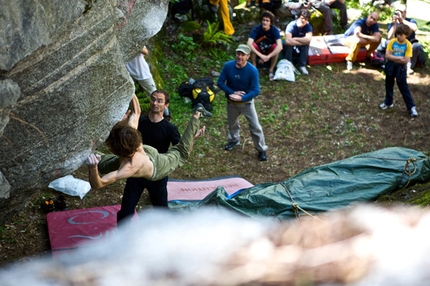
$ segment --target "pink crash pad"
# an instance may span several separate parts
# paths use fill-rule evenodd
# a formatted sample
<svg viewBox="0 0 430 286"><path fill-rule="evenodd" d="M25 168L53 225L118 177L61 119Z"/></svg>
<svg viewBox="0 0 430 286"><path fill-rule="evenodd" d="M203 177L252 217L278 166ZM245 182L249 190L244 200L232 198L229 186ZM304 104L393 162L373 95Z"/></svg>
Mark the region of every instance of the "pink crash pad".
<svg viewBox="0 0 430 286"><path fill-rule="evenodd" d="M228 177L223 177L211 179L201 180L179 180L169 179L167 187L168 191L168 201L179 200L201 200L207 196L210 193L215 190L218 186L222 186L226 191L230 195L241 189L248 188L254 186L249 182L241 177L233 176Z"/></svg>

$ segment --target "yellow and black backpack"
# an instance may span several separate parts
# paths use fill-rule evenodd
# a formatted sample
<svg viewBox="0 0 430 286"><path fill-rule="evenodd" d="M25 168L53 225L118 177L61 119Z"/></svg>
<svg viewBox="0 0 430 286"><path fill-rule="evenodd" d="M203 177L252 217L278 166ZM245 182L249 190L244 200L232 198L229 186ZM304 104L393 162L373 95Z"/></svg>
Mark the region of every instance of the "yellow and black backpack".
<svg viewBox="0 0 430 286"><path fill-rule="evenodd" d="M195 80L191 78L187 81L182 82L178 88L178 92L181 97L186 97L191 99L193 109L198 103L202 103L206 110L211 111L212 109L212 103L215 97L215 92L214 83L212 77L207 77L199 78Z"/></svg>

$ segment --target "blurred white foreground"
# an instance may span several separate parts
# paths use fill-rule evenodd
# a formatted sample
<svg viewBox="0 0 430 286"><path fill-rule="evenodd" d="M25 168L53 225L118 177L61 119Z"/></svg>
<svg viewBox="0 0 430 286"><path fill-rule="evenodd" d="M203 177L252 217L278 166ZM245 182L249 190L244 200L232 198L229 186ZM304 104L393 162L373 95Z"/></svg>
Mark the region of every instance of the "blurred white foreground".
<svg viewBox="0 0 430 286"><path fill-rule="evenodd" d="M72 255L53 260L47 258L16 265L0 272L0 285L180 285L360 285L421 285L430 279L430 218L429 213L415 208L393 208L389 210L372 206L357 206L344 211L327 213L318 219L307 217L299 221L280 222L268 219L257 220L239 216L220 209L202 209L186 214L155 210L141 213L138 222L119 228L115 235L89 247L81 248Z"/></svg>

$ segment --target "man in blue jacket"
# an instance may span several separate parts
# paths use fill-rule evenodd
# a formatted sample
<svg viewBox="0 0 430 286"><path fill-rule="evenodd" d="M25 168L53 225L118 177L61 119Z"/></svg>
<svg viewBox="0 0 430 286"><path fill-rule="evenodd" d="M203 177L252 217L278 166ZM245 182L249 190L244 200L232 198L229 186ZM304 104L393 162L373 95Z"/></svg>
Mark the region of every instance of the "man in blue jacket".
<svg viewBox="0 0 430 286"><path fill-rule="evenodd" d="M260 161L266 161L267 157L266 152L268 148L265 143L265 137L261 125L260 125L254 103L254 98L260 93L259 77L257 68L247 61L250 57L251 49L246 44L240 44L236 50L236 60L229 61L225 63L217 82L218 87L224 91L227 99L227 115L229 131L228 138L228 143L224 150L231 151L235 146L240 144L240 129L238 117L241 113L245 116L248 122L250 131L254 146L258 152L258 157Z"/></svg>

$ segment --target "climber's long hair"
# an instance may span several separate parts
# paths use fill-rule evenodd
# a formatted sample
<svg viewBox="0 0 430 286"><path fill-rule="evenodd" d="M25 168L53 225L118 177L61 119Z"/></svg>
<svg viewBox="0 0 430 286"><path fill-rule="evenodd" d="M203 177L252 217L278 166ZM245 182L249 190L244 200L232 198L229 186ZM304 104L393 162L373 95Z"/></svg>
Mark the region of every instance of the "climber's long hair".
<svg viewBox="0 0 430 286"><path fill-rule="evenodd" d="M132 157L137 150L142 144L142 138L140 132L136 129L128 125L126 121L121 121L114 125L114 126L110 132L109 136L106 140L106 143L110 151L115 155L128 158Z"/></svg>

